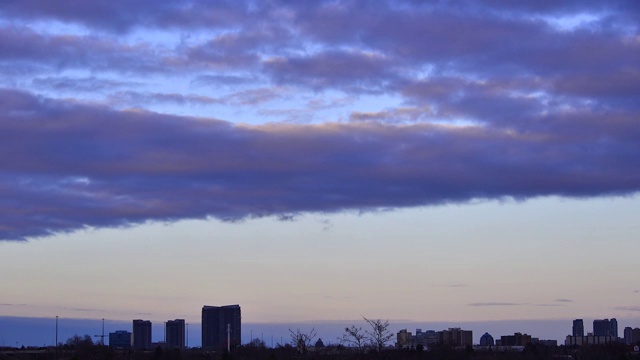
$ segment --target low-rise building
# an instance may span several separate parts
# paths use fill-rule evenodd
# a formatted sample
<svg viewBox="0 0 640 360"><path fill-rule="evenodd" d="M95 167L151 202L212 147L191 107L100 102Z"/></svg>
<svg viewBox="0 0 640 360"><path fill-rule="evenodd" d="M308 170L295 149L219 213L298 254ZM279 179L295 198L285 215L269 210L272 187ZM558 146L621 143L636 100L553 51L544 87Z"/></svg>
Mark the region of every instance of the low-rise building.
<svg viewBox="0 0 640 360"><path fill-rule="evenodd" d="M111 348L122 349L127 349L131 348L132 342L132 333L128 331L123 330L119 330L109 334L109 345Z"/></svg>

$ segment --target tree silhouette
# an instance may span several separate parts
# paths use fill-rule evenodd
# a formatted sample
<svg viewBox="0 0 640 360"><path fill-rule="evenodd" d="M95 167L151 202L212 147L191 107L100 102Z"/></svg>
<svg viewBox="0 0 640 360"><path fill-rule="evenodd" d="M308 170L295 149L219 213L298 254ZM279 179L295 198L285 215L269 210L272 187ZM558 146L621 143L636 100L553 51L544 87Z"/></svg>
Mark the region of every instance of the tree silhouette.
<svg viewBox="0 0 640 360"><path fill-rule="evenodd" d="M345 332L340 339L339 337L340 342L348 346L355 347L359 353L363 353L366 343L366 338L367 336L361 327L357 327L353 325L350 327L345 328Z"/></svg>
<svg viewBox="0 0 640 360"><path fill-rule="evenodd" d="M309 333L305 333L298 329L294 332L293 330L289 329L291 336L292 343L300 354L306 354L313 340L317 334L315 328L312 328Z"/></svg>
<svg viewBox="0 0 640 360"><path fill-rule="evenodd" d="M368 319L365 317L362 318L370 325L371 329L370 331L364 331L367 335L368 339L371 344L378 352L382 351L388 341L389 341L395 336L389 329L389 320L373 319Z"/></svg>

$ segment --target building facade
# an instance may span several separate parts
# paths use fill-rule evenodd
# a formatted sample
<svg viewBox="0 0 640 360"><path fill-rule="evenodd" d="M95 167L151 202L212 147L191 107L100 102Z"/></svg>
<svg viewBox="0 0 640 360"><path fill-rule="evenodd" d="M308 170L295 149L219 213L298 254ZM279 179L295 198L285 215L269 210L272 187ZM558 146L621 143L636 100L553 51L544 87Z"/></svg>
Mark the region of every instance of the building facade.
<svg viewBox="0 0 640 360"><path fill-rule="evenodd" d="M205 350L216 350L225 348L229 345L232 348L241 344L241 309L239 305L213 306L208 306L204 305L202 309L202 348Z"/></svg>
<svg viewBox="0 0 640 360"><path fill-rule="evenodd" d="M576 337L580 337L584 336L584 324L583 319L576 319L574 320L573 321L572 332L572 336Z"/></svg>
<svg viewBox="0 0 640 360"><path fill-rule="evenodd" d="M618 337L618 327L617 320L614 318L610 319L603 319L601 320L597 319L593 321L593 336L610 336L616 338Z"/></svg>
<svg viewBox="0 0 640 360"><path fill-rule="evenodd" d="M133 321L133 345L134 349L139 350L147 350L151 349L152 330L152 326L151 321L145 320L137 319Z"/></svg>
<svg viewBox="0 0 640 360"><path fill-rule="evenodd" d="M165 326L166 336L166 346L169 348L174 348L183 349L185 346L185 319L176 319L167 321Z"/></svg>
<svg viewBox="0 0 640 360"><path fill-rule="evenodd" d="M120 330L109 334L109 345L111 348L122 349L130 349L132 344L132 333L124 330Z"/></svg>
<svg viewBox="0 0 640 360"><path fill-rule="evenodd" d="M637 328L625 327L624 332L624 343L628 345L636 345L640 344L640 328Z"/></svg>
<svg viewBox="0 0 640 360"><path fill-rule="evenodd" d="M407 331L407 329L401 329L397 334L396 348L405 349L411 348L414 346L414 342L412 337L412 333Z"/></svg>
<svg viewBox="0 0 640 360"><path fill-rule="evenodd" d="M472 335L472 331L468 330L463 330L459 328L450 328L447 330L443 330L438 332L439 338L439 342L446 345L458 347L467 346L471 346L473 339Z"/></svg>
<svg viewBox="0 0 640 360"><path fill-rule="evenodd" d="M570 335L567 336L565 340L565 346L573 346L594 345L602 345L611 343L616 342L617 338L610 336L599 336L590 334L586 336L579 336L575 337Z"/></svg>
<svg viewBox="0 0 640 360"><path fill-rule="evenodd" d="M514 335L501 336L500 346L525 346L531 343L532 339L530 335L526 334L518 333L514 333Z"/></svg>

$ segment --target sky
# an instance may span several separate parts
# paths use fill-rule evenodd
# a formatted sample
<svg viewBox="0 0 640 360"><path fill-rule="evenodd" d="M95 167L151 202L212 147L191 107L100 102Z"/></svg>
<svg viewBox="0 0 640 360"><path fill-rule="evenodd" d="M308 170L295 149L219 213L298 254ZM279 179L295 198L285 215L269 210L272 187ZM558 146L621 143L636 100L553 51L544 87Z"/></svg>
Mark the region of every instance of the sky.
<svg viewBox="0 0 640 360"><path fill-rule="evenodd" d="M0 318L2 341L41 344L51 339L17 337L8 330L15 319L48 321L56 316L74 321L103 319L126 325L135 317L158 323L180 317L196 325L203 305L241 304L244 323L283 327L361 321L362 317L389 319L394 331L414 322L421 328L474 323L474 339L500 321L505 333L538 331L533 336L562 339L574 318L618 318L620 326L640 327L640 284L637 277L640 200L640 3L633 1L519 1L313 1L85 1L11 0L0 3Z"/></svg>

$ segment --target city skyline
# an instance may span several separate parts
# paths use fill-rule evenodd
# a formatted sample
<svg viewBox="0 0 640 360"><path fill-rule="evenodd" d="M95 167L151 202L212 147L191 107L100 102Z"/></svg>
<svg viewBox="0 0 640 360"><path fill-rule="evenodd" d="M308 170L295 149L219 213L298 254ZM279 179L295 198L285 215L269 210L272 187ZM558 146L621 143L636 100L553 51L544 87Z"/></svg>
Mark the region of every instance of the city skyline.
<svg viewBox="0 0 640 360"><path fill-rule="evenodd" d="M439 331L460 328L474 332L472 341L474 345L480 344L482 335L488 333L499 340L503 336L520 333L533 338L556 341L558 345L563 345L567 337L572 335L572 321L562 320L521 321L449 322L426 322L402 320L392 320L389 327L390 332L395 334L401 331L418 332ZM340 345L345 326L356 326L366 329L368 325L362 318L349 321L334 322L321 320L293 323L244 323L243 326L246 330L242 332L242 344L246 345L253 339L263 340L266 347L274 347L292 343L291 331L309 332L315 329L318 338L322 338L326 345ZM3 335L21 328L21 324L29 321L37 323L24 326L25 331L34 332L22 338L29 339L25 342L18 342L15 346L52 346L55 333L55 318L12 318L9 322L6 318L0 317L0 338L6 346L13 346L12 339ZM76 335L84 336L97 331L102 323L102 319L60 319L62 324L59 340L62 344L69 338ZM153 327L152 336L147 344L152 348L161 344L169 344L169 335L163 331L171 320L165 321L142 321ZM110 339L110 335L123 331L131 336L131 347L136 348L133 339L134 328L131 321L122 321L106 320L105 338ZM187 347L201 347L201 323L190 323L192 329L185 339L190 345ZM628 328L637 332L640 327L640 322L624 323L619 324L620 330ZM583 336L594 336L594 330L589 326ZM595 323L602 319L579 319ZM615 339L607 335L595 335L602 338ZM620 342L624 341L625 335L618 336ZM387 344L393 346L395 338ZM100 342L96 335L95 343Z"/></svg>
<svg viewBox="0 0 640 360"><path fill-rule="evenodd" d="M640 326L640 285L637 280L640 198L640 2L592 1L579 3L463 1L459 3L440 2L340 0L311 2L269 1L200 2L196 1L71 1L53 6L47 0L22 0L0 4L0 274L0 318L109 319L113 321L184 319L195 335L202 304L242 304L243 324L340 324L365 317L456 326L473 325L474 337L485 333L480 324L509 324L507 335L519 331L563 341L574 319L617 319L622 328ZM511 324L569 324L561 336L552 329L549 337Z"/></svg>

